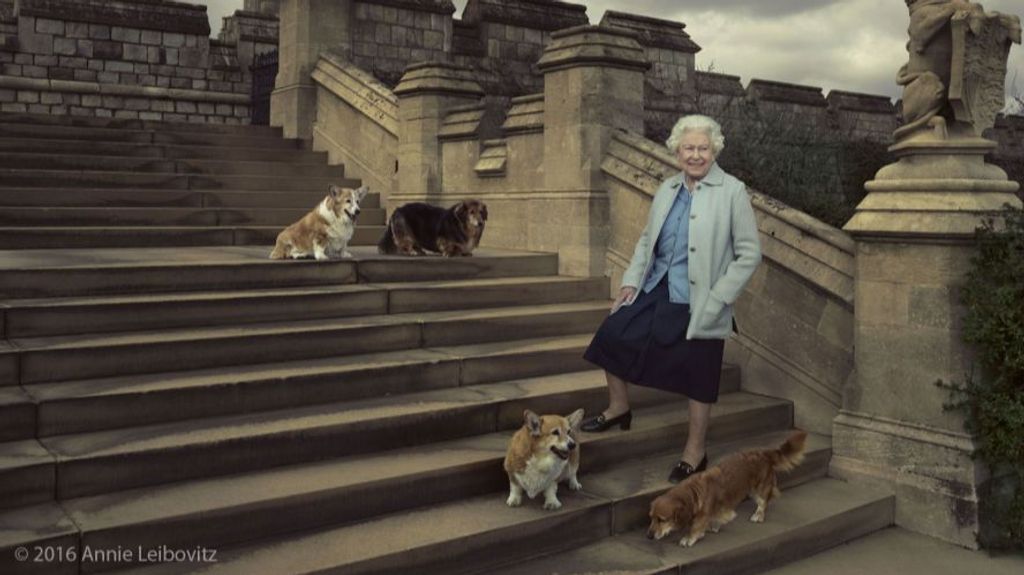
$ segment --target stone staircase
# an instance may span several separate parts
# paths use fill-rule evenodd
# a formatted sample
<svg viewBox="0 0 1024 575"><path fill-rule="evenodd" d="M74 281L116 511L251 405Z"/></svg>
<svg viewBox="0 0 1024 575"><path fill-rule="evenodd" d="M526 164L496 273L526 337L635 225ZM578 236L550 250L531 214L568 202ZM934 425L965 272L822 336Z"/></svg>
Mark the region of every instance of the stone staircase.
<svg viewBox="0 0 1024 575"><path fill-rule="evenodd" d="M0 573L409 573L758 572L892 524L890 495L826 478L831 439L812 435L806 462L784 480L785 494L761 525L739 520L690 549L643 539L648 501L668 487L665 479L686 430L685 401L661 392L634 390L634 429L581 436L583 493L561 490L562 510L543 511L537 499L513 510L504 504L508 484L500 465L508 439L527 408L546 413L601 409L607 399L603 377L580 358L593 330L607 312L607 280L558 276L556 255L487 250L458 259L381 257L371 245L356 245L353 260L273 262L266 258L274 233L320 199L327 182L343 180L343 169L264 128L232 128L0 116L0 329ZM713 411L709 448L712 459L740 448L780 444L793 425L792 403L742 392L739 370L725 366L721 402ZM140 562L137 550L189 550L215 549L218 563ZM373 244L384 220L382 210L365 209L356 244ZM23 546L30 560L15 560Z"/></svg>

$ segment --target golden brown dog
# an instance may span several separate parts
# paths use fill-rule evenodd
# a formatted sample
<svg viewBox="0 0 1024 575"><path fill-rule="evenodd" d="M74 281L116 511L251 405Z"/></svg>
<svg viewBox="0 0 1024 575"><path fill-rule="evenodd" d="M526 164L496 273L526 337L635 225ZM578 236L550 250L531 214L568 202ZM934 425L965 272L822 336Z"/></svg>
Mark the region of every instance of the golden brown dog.
<svg viewBox="0 0 1024 575"><path fill-rule="evenodd" d="M360 203L368 192L366 185L357 189L343 188L331 185L327 196L311 211L298 221L290 225L278 235L275 246L270 255L270 259L302 258L312 256L319 261L340 257L352 258L352 254L347 251L347 246L354 234L357 219L360 212Z"/></svg>
<svg viewBox="0 0 1024 575"><path fill-rule="evenodd" d="M675 531L682 531L684 535L678 544L687 547L692 546L703 537L708 529L715 532L736 517L735 508L749 495L758 506L750 518L751 522L764 522L767 503L778 495L776 471L790 471L802 461L807 433L798 429L776 450L751 450L732 455L707 471L695 474L656 499L650 505L650 523L646 537L658 540Z"/></svg>
<svg viewBox="0 0 1024 575"><path fill-rule="evenodd" d="M524 411L524 425L516 432L511 441L504 462L504 468L509 478L510 491L506 504L513 507L520 505L524 491L531 499L543 491L545 499L544 509L559 509L562 505L557 496L558 483L567 479L571 490L577 491L583 489L577 478L581 453L574 438L584 414L582 408L567 416L549 415L540 416L529 410Z"/></svg>

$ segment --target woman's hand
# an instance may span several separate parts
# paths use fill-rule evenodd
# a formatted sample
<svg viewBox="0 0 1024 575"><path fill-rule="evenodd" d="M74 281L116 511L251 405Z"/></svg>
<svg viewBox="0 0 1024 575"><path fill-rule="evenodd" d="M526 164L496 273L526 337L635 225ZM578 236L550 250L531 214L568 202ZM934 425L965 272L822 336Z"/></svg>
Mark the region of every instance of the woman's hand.
<svg viewBox="0 0 1024 575"><path fill-rule="evenodd" d="M610 313L611 314L615 313L622 305L632 303L637 293L637 288L630 286L623 286L620 291L613 304Z"/></svg>

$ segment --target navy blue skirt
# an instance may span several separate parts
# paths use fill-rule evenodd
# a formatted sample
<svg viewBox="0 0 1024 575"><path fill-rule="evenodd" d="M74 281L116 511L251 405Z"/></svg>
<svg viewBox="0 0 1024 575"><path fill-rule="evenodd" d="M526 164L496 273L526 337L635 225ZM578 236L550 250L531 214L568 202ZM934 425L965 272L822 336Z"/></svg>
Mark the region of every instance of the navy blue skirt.
<svg viewBox="0 0 1024 575"><path fill-rule="evenodd" d="M667 280L663 280L648 294L641 289L634 303L622 307L603 321L583 357L626 382L682 394L701 403L716 403L718 398L724 348L724 339L701 339L687 340L685 336L690 317L689 305L670 303Z"/></svg>

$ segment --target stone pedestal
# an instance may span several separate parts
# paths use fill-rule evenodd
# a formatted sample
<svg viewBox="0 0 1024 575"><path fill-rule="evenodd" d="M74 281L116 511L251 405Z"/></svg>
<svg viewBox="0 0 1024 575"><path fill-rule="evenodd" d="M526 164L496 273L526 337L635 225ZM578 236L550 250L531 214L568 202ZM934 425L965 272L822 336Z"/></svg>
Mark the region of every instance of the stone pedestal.
<svg viewBox="0 0 1024 575"><path fill-rule="evenodd" d="M560 273L581 276L599 276L605 274L608 231L608 194L600 165L607 152L612 132L617 129L643 134L644 74L649 65L633 32L611 27L579 26L554 33L538 65L544 76L544 180L549 199L536 209L544 212L531 222L547 223L550 229L530 233L531 237L546 237L559 252Z"/></svg>
<svg viewBox="0 0 1024 575"><path fill-rule="evenodd" d="M832 474L843 479L877 481L893 487L897 502L896 522L901 526L970 548L977 548L978 495L987 480L985 468L970 457L975 443L964 431L961 414L942 409L949 393L934 384L938 380L963 383L973 369L972 354L961 338L963 310L957 293L974 253L973 236L982 219L998 212L1005 203L1020 205L1014 194L1017 188L999 168L984 163L983 157L995 144L966 133L958 137L937 133L918 136L892 147L900 161L884 168L866 186L868 194L844 229L856 238L855 352L856 376L844 393L842 410L834 422Z"/></svg>
<svg viewBox="0 0 1024 575"><path fill-rule="evenodd" d="M394 92L398 99L399 116L398 143L398 201L403 204L410 201L441 202L441 181L442 167L441 146L438 136L448 111L457 106L478 102L484 94L469 68L445 63L423 63L409 66Z"/></svg>
<svg viewBox="0 0 1024 575"><path fill-rule="evenodd" d="M280 22L279 69L271 99L271 125L283 127L285 137L309 139L312 135L312 127L316 114L316 89L310 76L322 52L329 49L340 55L348 55L351 50L350 22L352 11L352 0L282 0L279 11Z"/></svg>

